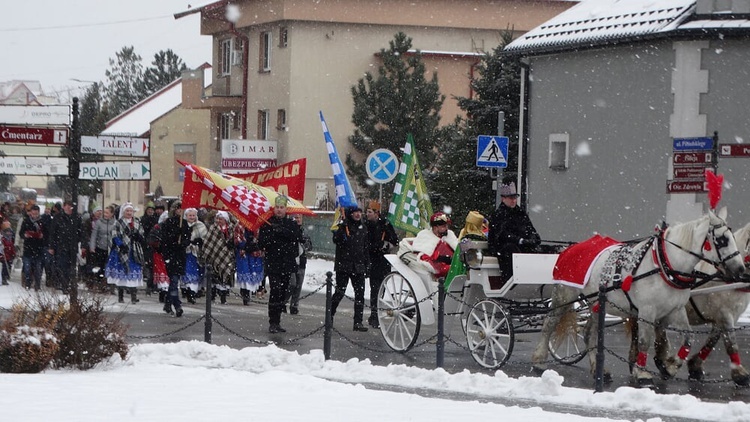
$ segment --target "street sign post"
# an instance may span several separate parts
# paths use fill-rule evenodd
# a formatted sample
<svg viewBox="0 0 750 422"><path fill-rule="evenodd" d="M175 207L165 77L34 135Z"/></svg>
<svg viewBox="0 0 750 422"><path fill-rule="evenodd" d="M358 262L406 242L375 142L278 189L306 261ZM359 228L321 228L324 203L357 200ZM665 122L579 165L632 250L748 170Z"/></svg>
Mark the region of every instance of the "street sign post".
<svg viewBox="0 0 750 422"><path fill-rule="evenodd" d="M479 135L477 145L476 166L481 167L507 168L508 164L507 160L508 154L509 137L499 136Z"/></svg>
<svg viewBox="0 0 750 422"><path fill-rule="evenodd" d="M68 159L63 157L34 157L12 156L0 157L0 174L27 175L67 175L68 171Z"/></svg>
<svg viewBox="0 0 750 422"><path fill-rule="evenodd" d="M81 136L81 153L88 154L94 154L118 156L149 157L149 138L124 137L120 136Z"/></svg>
<svg viewBox="0 0 750 422"><path fill-rule="evenodd" d="M80 162L79 179L90 180L151 180L150 167L150 162L144 161L117 161L113 162Z"/></svg>
<svg viewBox="0 0 750 422"><path fill-rule="evenodd" d="M11 144L44 145L61 146L67 145L69 138L69 132L67 128L40 128L0 125L0 142Z"/></svg>
<svg viewBox="0 0 750 422"><path fill-rule="evenodd" d="M377 183L382 184L392 181L396 176L398 172L399 162L395 154L389 150L380 148L375 150L367 157L366 164L366 171L371 180Z"/></svg>
<svg viewBox="0 0 750 422"><path fill-rule="evenodd" d="M60 126L67 126L71 124L71 111L69 106L63 105L29 106L21 105L0 105L0 123L8 124Z"/></svg>

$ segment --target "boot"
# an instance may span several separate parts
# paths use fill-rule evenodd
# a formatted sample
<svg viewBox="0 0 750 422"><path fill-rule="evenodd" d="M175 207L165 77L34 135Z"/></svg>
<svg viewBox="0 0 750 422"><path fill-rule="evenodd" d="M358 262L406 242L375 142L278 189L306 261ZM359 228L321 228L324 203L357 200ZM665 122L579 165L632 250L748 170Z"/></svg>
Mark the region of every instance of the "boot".
<svg viewBox="0 0 750 422"><path fill-rule="evenodd" d="M181 306L177 306L176 309L176 317L180 318L183 314L183 308Z"/></svg>
<svg viewBox="0 0 750 422"><path fill-rule="evenodd" d="M368 331L368 328L364 326L361 322L355 322L353 325L353 331L364 332Z"/></svg>
<svg viewBox="0 0 750 422"><path fill-rule="evenodd" d="M196 304L196 300L195 299L196 295L194 291L190 290L187 290L187 301L192 304Z"/></svg>
<svg viewBox="0 0 750 422"><path fill-rule="evenodd" d="M250 301L250 294L249 290L245 289L241 289L240 292L244 306L248 306Z"/></svg>
<svg viewBox="0 0 750 422"><path fill-rule="evenodd" d="M211 300L213 303L216 299L217 294L217 290L216 287L212 287L211 294Z"/></svg>
<svg viewBox="0 0 750 422"><path fill-rule="evenodd" d="M228 291L224 290L220 290L222 291L219 291L220 299L220 303L222 304L226 304Z"/></svg>
<svg viewBox="0 0 750 422"><path fill-rule="evenodd" d="M124 303L124 288L118 288L118 303Z"/></svg>
<svg viewBox="0 0 750 422"><path fill-rule="evenodd" d="M134 304L138 303L139 301L139 299L137 299L137 290L136 288L132 288L130 292L131 299L131 303Z"/></svg>
<svg viewBox="0 0 750 422"><path fill-rule="evenodd" d="M376 328L374 329L380 328L379 322L377 314L371 314L369 318L368 319L368 323L372 328Z"/></svg>
<svg viewBox="0 0 750 422"><path fill-rule="evenodd" d="M167 314L172 315L173 313L171 304L167 303L166 302L163 308L163 309Z"/></svg>
<svg viewBox="0 0 750 422"><path fill-rule="evenodd" d="M165 303L165 297L167 292L163 290L160 290L159 293L159 303Z"/></svg>

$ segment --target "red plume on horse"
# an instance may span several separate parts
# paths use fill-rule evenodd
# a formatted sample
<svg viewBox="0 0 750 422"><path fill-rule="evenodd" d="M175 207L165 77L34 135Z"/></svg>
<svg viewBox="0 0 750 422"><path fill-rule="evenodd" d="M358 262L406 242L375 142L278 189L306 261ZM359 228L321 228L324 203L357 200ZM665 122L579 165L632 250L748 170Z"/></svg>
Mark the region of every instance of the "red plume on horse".
<svg viewBox="0 0 750 422"><path fill-rule="evenodd" d="M724 176L715 174L712 170L706 168L705 172L706 182L707 180L708 197L711 210L715 209L721 199L722 193L722 188Z"/></svg>

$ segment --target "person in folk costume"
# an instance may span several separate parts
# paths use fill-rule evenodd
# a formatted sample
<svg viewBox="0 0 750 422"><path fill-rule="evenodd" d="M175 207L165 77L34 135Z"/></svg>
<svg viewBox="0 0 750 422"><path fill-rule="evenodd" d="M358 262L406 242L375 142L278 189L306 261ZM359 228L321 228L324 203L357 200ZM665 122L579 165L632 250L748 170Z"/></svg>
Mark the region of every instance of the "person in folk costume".
<svg viewBox="0 0 750 422"><path fill-rule="evenodd" d="M268 305L269 333L282 333L287 331L280 324L281 317L291 275L299 270L296 260L298 253L298 243L302 241L302 235L298 224L291 219L287 217L287 210L288 198L280 194L274 201L273 215L259 230L258 240L259 246L265 254L265 262L270 288L270 293Z"/></svg>
<svg viewBox="0 0 750 422"><path fill-rule="evenodd" d="M312 245L311 238L305 232L303 224L303 215L297 214L292 217L300 228L303 241L298 244L298 258L297 256L298 271L291 276L285 303L288 301L290 306L289 313L295 315L299 313L299 301L305 277L307 258L306 253L312 249Z"/></svg>
<svg viewBox="0 0 750 422"><path fill-rule="evenodd" d="M459 244L468 241L487 241L487 236L484 230L486 226L486 220L483 215L476 211L470 211L466 218L464 227L461 231L458 238ZM461 260L460 255L460 245L455 250L448 274L446 275L444 284L447 289L454 277L467 273L464 263Z"/></svg>
<svg viewBox="0 0 750 422"><path fill-rule="evenodd" d="M137 288L144 286L143 275L143 243L145 239L143 235L143 229L138 218L134 217L135 207L130 202L121 206L119 218L112 231L112 247L109 260L106 269L107 283L116 285L118 290L118 302L123 303L126 288L131 296L131 303L137 303Z"/></svg>
<svg viewBox="0 0 750 422"><path fill-rule="evenodd" d="M335 315L337 308L344 297L350 278L355 294L354 307L353 330L363 332L369 329L362 324L364 311L365 293L365 278L369 270L370 262L368 229L362 220L362 209L358 206L346 207L345 220L339 224L337 229L333 234L333 241L336 246L334 268L336 275L336 285L331 304L331 318Z"/></svg>
<svg viewBox="0 0 750 422"><path fill-rule="evenodd" d="M196 303L195 298L200 289L203 276L203 270L202 266L199 262L201 248L208 233L208 230L202 221L198 221L198 212L196 208L189 208L184 211L185 221L189 228L191 236L190 244L186 249L186 256L185 273L181 278L181 286L185 289L188 302L192 304Z"/></svg>
<svg viewBox="0 0 750 422"><path fill-rule="evenodd" d="M235 238L236 269L237 275L237 283L240 288L240 293L245 306L249 305L251 292L257 290L264 276L263 265L263 259L255 237L252 231L243 227L241 224L236 224L234 228Z"/></svg>
<svg viewBox="0 0 750 422"><path fill-rule="evenodd" d="M181 278L185 273L186 261L186 250L190 243L190 233L189 228L182 217L183 213L181 201L176 201L172 203L166 220L160 225L161 235L161 245L160 250L165 262L169 281L168 293L165 298L164 311L169 314L173 314L172 309L174 305L174 313L176 317L181 317L183 313L182 303L179 296L179 282Z"/></svg>
<svg viewBox="0 0 750 422"><path fill-rule="evenodd" d="M170 282L162 252L162 238L161 225L167 220L168 214L162 213L157 223L151 229L147 237L147 243L152 253L151 261L153 288L159 291L159 302L164 304Z"/></svg>
<svg viewBox="0 0 750 422"><path fill-rule="evenodd" d="M225 211L218 211L203 243L203 247L201 253L205 264L210 267L212 286L212 301L215 297L215 292L219 295L221 304L225 304L229 290L233 285L235 273L235 256L234 229L231 224L229 214Z"/></svg>
<svg viewBox="0 0 750 422"><path fill-rule="evenodd" d="M398 244L399 240L394 228L390 222L381 215L381 206L379 202L374 200L369 202L366 211L366 221L369 237L369 251L371 265L369 275L370 297L370 315L368 319L368 324L374 328L379 328L379 324L377 312L378 293L383 280L391 270L391 265L383 255L388 254L392 247Z"/></svg>
<svg viewBox="0 0 750 422"><path fill-rule="evenodd" d="M445 277L449 270L455 250L458 244L458 240L453 232L449 228L451 221L445 213L441 212L436 212L430 218L430 228L421 230L414 239L412 245L412 249L418 253L417 256L424 269L433 274L437 278Z"/></svg>

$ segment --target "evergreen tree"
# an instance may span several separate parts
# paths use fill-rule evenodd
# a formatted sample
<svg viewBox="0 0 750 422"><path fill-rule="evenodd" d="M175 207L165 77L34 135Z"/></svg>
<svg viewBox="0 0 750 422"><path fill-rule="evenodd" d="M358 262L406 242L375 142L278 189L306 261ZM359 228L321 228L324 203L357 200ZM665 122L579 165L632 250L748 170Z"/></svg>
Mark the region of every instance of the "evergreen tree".
<svg viewBox="0 0 750 422"><path fill-rule="evenodd" d="M354 109L352 120L355 126L354 134L348 138L354 149L365 157L378 148L387 148L399 156L409 133L413 135L419 160L423 170L434 160L434 149L439 133L438 126L440 118L439 114L445 97L440 94L437 76L434 72L430 80L426 78L424 65L420 53L407 53L412 46L412 39L400 31L389 44L389 49L381 49L380 56L383 63L379 68L376 77L368 71L351 90L354 102ZM349 175L361 186L368 187L370 197L377 197L378 187L372 183L368 184L366 170L363 162L354 160L351 156L346 156L346 163ZM391 199L392 182L382 187L384 203Z"/></svg>
<svg viewBox="0 0 750 422"><path fill-rule="evenodd" d="M497 135L498 112L503 111L505 115L504 135L509 137L509 164L504 174L514 174L517 170L518 159L517 155L520 97L520 59L502 53L503 48L512 41L512 33L506 32L501 35L501 44L483 57L477 68L477 77L470 82L475 95L471 98L458 97L458 106L466 112L467 118L458 120L450 127L445 129L438 162L439 171L430 185L437 194L433 194L433 204L438 210L441 205L451 206L454 225L460 228L469 211L476 210L489 217L494 208L496 194L492 189L492 178L487 169L475 166L477 145L477 136L482 135Z"/></svg>
<svg viewBox="0 0 750 422"><path fill-rule="evenodd" d="M106 86L106 98L113 116L116 116L134 105L147 96L143 89L143 85L141 82L143 78L143 66L141 62L141 57L135 53L134 47L123 47L121 51L116 53L116 59L109 59L110 69L105 72L108 82Z"/></svg>
<svg viewBox="0 0 750 422"><path fill-rule="evenodd" d="M143 74L142 90L147 96L152 94L167 85L181 76L182 71L186 70L187 67L180 57L175 54L170 48L165 51L163 50L155 54L152 62L152 66L146 69Z"/></svg>
<svg viewBox="0 0 750 422"><path fill-rule="evenodd" d="M102 90L102 85L99 83L93 83L86 91L83 95L80 102L80 110L81 132L82 136L94 136L98 135L104 130L106 123L109 119L108 105L104 102Z"/></svg>
<svg viewBox="0 0 750 422"><path fill-rule="evenodd" d="M4 192L8 192L13 184L16 180L15 175L2 173L0 176L0 191ZM5 157L6 155L5 151L0 151L0 157Z"/></svg>

